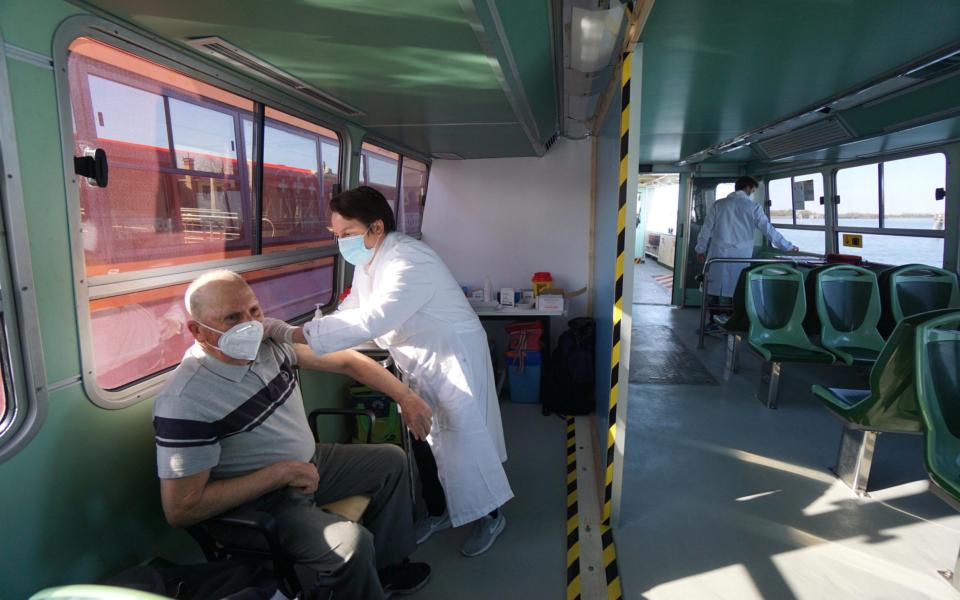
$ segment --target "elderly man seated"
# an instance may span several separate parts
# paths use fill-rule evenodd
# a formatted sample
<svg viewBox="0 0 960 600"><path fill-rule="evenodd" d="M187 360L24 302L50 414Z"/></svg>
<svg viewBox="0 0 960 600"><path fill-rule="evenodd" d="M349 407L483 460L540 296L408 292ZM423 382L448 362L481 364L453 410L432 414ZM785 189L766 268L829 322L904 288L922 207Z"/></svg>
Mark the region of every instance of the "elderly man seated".
<svg viewBox="0 0 960 600"><path fill-rule="evenodd" d="M350 350L317 357L306 347L263 340L264 317L254 292L237 273L217 270L201 276L189 286L185 299L190 319L186 325L196 340L155 400L154 422L162 502L167 521L174 527L186 527L235 508L254 509L273 515L282 544L292 557L313 574L312 585L332 588L337 599L376 599L420 589L430 577L429 565L405 560L415 547L407 463L403 451L392 445L315 445L292 366L346 373L397 400L414 435L425 438L430 428L431 411L423 400L371 359ZM371 498L361 525L319 507L354 494Z"/></svg>

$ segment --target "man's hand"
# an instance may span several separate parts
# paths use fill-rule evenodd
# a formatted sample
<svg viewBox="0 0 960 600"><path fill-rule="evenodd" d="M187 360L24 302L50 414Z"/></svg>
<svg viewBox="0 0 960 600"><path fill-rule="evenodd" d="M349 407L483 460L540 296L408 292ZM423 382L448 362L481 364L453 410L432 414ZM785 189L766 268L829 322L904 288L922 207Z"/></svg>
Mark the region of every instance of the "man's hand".
<svg viewBox="0 0 960 600"><path fill-rule="evenodd" d="M425 440L430 433L432 422L432 411L429 406L421 397L411 390L403 398L397 401L402 413L404 422L414 437L419 440Z"/></svg>
<svg viewBox="0 0 960 600"><path fill-rule="evenodd" d="M315 493L318 487L319 479L319 474L316 466L311 463L293 460L278 463L274 466L280 470L282 479L287 487L292 487L306 495Z"/></svg>
<svg viewBox="0 0 960 600"><path fill-rule="evenodd" d="M704 264L706 259L705 254L701 253L697 253L697 259L698 263L703 264Z"/></svg>

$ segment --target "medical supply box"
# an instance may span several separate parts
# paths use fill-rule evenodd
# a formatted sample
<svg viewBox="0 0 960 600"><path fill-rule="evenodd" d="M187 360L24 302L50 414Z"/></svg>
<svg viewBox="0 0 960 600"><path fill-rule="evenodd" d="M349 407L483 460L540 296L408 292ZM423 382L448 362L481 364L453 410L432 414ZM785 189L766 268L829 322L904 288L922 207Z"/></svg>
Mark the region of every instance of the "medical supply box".
<svg viewBox="0 0 960 600"><path fill-rule="evenodd" d="M560 312L564 311L564 290L556 288L549 288L543 290L537 297L537 310L543 311Z"/></svg>

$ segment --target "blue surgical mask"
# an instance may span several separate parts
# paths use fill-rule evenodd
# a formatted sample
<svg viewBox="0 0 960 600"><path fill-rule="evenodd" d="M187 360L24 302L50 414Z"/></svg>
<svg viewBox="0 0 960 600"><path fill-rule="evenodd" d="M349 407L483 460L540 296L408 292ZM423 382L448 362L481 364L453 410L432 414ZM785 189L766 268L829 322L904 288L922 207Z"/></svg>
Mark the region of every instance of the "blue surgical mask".
<svg viewBox="0 0 960 600"><path fill-rule="evenodd" d="M363 266L369 263L374 254L375 249L365 247L364 238L370 227L362 234L338 238L338 244L339 250L345 261L355 266Z"/></svg>

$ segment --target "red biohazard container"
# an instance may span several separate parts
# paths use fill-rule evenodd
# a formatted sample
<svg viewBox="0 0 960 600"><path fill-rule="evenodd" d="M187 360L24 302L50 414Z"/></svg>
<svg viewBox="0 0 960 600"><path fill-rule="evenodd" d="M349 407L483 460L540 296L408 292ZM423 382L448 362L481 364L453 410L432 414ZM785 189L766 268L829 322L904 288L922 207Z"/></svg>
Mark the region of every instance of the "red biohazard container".
<svg viewBox="0 0 960 600"><path fill-rule="evenodd" d="M531 279L535 296L539 296L543 290L551 288L553 282L551 272L536 272Z"/></svg>

